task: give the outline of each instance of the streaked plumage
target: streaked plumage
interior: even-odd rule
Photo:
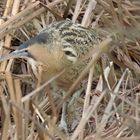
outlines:
[[[20,45],[18,49],[10,54],[1,58],[0,61],[11,58],[20,57],[27,59],[31,66],[36,77],[38,77],[38,65],[39,65],[43,66],[43,70],[42,79],[43,82],[50,79],[51,78],[55,75],[60,72],[64,69],[67,68],[66,72],[56,80],[57,84],[63,88],[65,89],[69,87],[78,76],[84,68],[86,65],[88,60],[85,60],[80,63],[77,63],[80,59],[88,53],[94,46],[98,44],[100,39],[98,35],[95,30],[82,27],[80,24],[74,24],[69,20],[64,20],[66,21],[55,22],[51,24],[45,29],[41,31],[38,35],[32,38],[21,45]]]

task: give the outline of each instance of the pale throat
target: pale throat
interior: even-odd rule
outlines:
[[[39,63],[38,62],[31,58],[27,58],[27,61],[30,65],[32,69],[34,74],[35,74],[36,78],[38,75],[38,69]]]

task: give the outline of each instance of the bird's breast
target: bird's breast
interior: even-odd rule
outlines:
[[[52,77],[56,75],[64,69],[64,67],[62,67],[62,64],[53,63],[53,61],[48,61],[47,65],[35,60],[31,58],[28,58],[27,60],[31,67],[33,73],[38,80],[39,74],[39,67],[41,67],[42,71],[42,77],[41,75],[42,79],[42,83],[46,82],[47,81],[52,78]]]

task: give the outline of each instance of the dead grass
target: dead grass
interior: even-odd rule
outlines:
[[[37,33],[53,21],[69,18],[74,22],[80,23],[84,26],[90,28],[97,28],[103,41],[99,45],[99,49],[92,50],[86,57],[92,57],[92,59],[84,70],[79,76],[67,93],[63,99],[58,88],[54,94],[47,86],[60,75],[65,71],[63,71],[42,85],[41,86],[39,81],[33,81],[29,65],[23,60],[17,60],[13,64],[13,60],[2,62],[0,65],[0,106],[0,136],[1,140],[51,140],[60,140],[58,139],[67,140],[103,140],[140,140],[140,126],[140,70],[140,10],[139,8],[140,4],[139,0],[88,0],[66,0],[52,0],[54,1],[44,0],[31,2],[30,0],[2,0],[0,3],[0,40],[0,53],[1,55],[9,53],[9,49],[4,48],[14,48]],[[65,100],[69,98],[66,117],[67,117],[68,132],[66,133],[59,128],[58,126],[61,114],[60,108]],[[101,64],[103,68],[101,76],[95,76],[95,64],[98,58],[101,58]],[[81,94],[73,92],[76,86],[80,83],[83,76],[88,74],[87,80],[82,81],[84,86],[81,89]],[[38,83],[36,87],[34,82]],[[71,95],[73,95],[71,100]]]

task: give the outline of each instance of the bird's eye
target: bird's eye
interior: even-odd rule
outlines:
[[[66,48],[63,49],[63,50],[67,58],[67,59],[73,63],[75,63],[77,60],[77,54],[75,49],[68,47]]]
[[[76,55],[72,53],[72,52],[67,50],[66,52],[65,50],[65,54],[69,56],[76,57]]]
[[[64,53],[68,56],[75,57],[77,57],[77,54],[75,49],[68,47],[63,49]]]

